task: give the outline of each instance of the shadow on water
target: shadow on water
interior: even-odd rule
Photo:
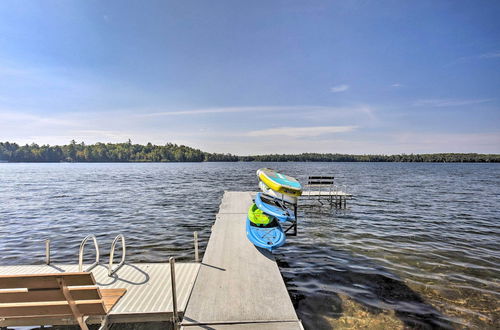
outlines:
[[[328,319],[339,319],[345,314],[343,296],[346,296],[362,306],[363,311],[375,316],[380,315],[384,312],[391,311],[407,328],[416,329],[454,329],[448,318],[427,302],[395,275],[367,258],[351,255],[349,252],[322,248],[313,248],[309,247],[299,252],[295,250],[294,255],[300,255],[300,258],[290,260],[284,255],[277,255],[278,262],[296,310],[306,329],[332,329],[332,324]],[[313,268],[311,264],[320,265]]]

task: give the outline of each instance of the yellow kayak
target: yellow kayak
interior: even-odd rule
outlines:
[[[265,183],[268,187],[277,192],[291,196],[297,197],[302,195],[302,188],[300,183],[294,178],[277,172],[271,169],[265,168],[261,169],[257,170],[257,175],[260,180]]]

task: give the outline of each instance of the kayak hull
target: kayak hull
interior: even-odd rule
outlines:
[[[247,237],[255,246],[266,249],[272,251],[285,244],[286,236],[282,228],[279,223],[275,221],[273,226],[264,226],[260,227],[252,224],[252,223],[247,216],[246,225],[246,231]]]
[[[259,179],[265,183],[268,187],[277,192],[283,194],[289,195],[295,197],[299,197],[302,193],[302,188],[299,182],[295,178],[282,174],[270,169],[263,168],[256,171]]]
[[[262,211],[266,214],[274,217],[281,222],[291,221],[291,222],[295,221],[294,211],[288,209],[284,209],[276,205],[271,204],[267,201],[262,199],[263,194],[259,192],[256,194],[255,201],[255,205]]]
[[[267,195],[284,201],[291,204],[297,204],[298,200],[298,198],[297,197],[291,196],[277,192],[268,187],[263,181],[259,181],[259,187],[263,193]]]

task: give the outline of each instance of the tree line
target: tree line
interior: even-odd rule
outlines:
[[[229,154],[210,153],[186,146],[169,143],[162,145],[154,145],[150,143],[145,145],[133,144],[130,140],[125,143],[97,143],[88,145],[83,142],[77,143],[73,140],[69,144],[60,146],[40,145],[34,143],[23,145],[7,142],[0,142],[0,161],[7,162],[205,162],[238,161],[301,162],[496,162],[500,162],[500,154],[454,153],[382,155],[356,155],[325,153],[279,154],[248,156],[237,156]]]
[[[500,162],[500,154],[455,153],[416,154],[381,155],[355,155],[343,154],[321,153],[304,153],[291,155],[283,154],[278,154],[251,156],[240,156],[239,161],[261,161],[284,162],[290,161],[293,162],[379,162],[465,162]]]
[[[15,162],[193,162],[235,160],[234,156],[218,154],[211,154],[187,146],[168,143],[165,145],[160,146],[149,143],[145,145],[136,144],[132,144],[130,140],[125,143],[97,143],[88,145],[83,142],[77,143],[73,140],[69,144],[60,146],[40,145],[34,143],[23,145],[19,145],[15,143],[4,142],[0,142],[0,161]]]

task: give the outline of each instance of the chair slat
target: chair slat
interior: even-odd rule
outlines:
[[[107,311],[109,312],[112,308],[118,301],[126,292],[127,290],[123,288],[118,288],[114,289],[100,289],[100,292]]]
[[[0,315],[3,317],[21,317],[29,315],[30,316],[51,316],[72,315],[72,312],[67,301],[54,301],[52,302],[38,302],[20,303],[0,304]],[[75,303],[81,313],[85,315],[105,315],[106,313],[105,307],[102,300],[80,300],[75,302]]]
[[[72,315],[45,316],[44,315],[40,316],[26,316],[10,318],[4,317],[0,318],[0,327],[8,327],[29,326],[45,324],[53,325],[72,325],[77,324]]]
[[[0,291],[0,303],[12,303],[46,301],[64,301],[66,300],[60,289],[38,289],[40,290],[10,291]],[[81,288],[68,288],[74,300],[94,300],[101,299],[98,288],[96,287],[85,287]]]
[[[0,289],[28,288],[29,289],[55,289],[60,287],[56,279],[63,277],[68,286],[76,286],[95,285],[95,281],[91,273],[85,272],[77,272],[75,273],[67,273],[45,274],[15,275],[0,275]]]

